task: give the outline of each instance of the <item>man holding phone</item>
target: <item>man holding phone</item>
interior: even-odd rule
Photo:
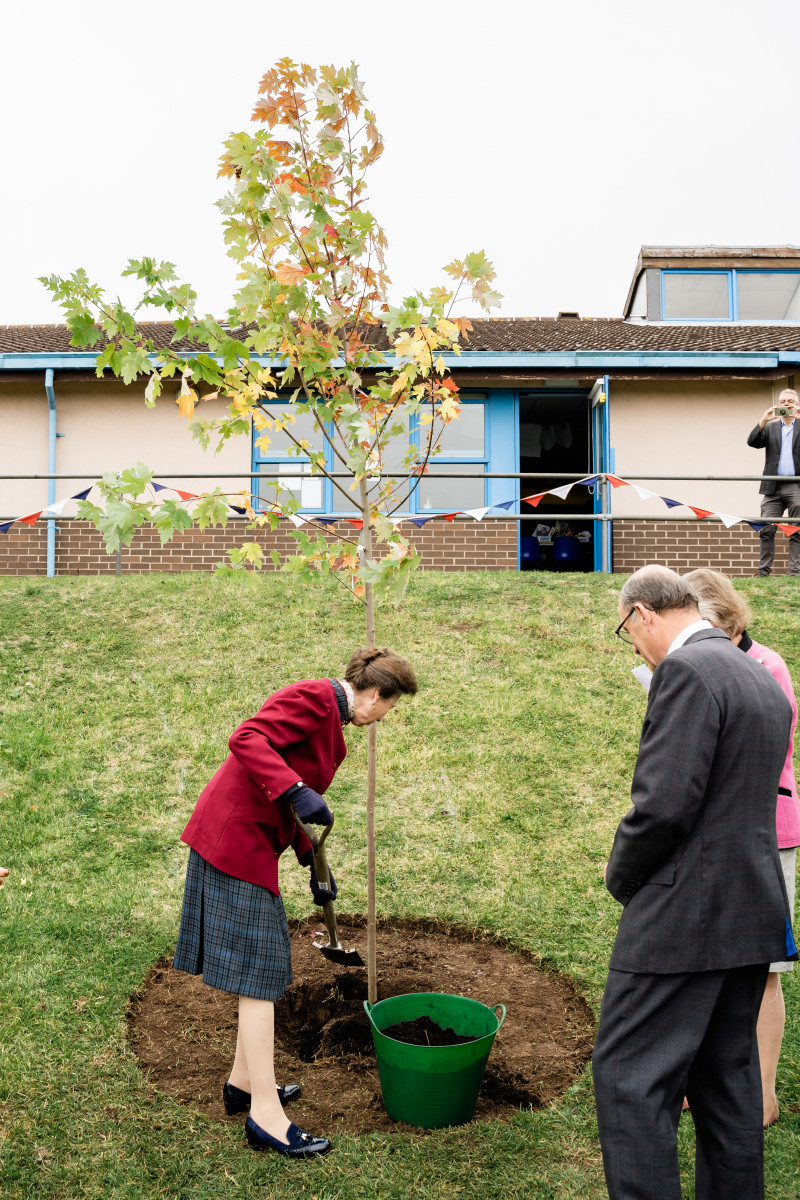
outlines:
[[[764,475],[800,476],[800,399],[794,389],[784,389],[779,395],[777,403],[765,411],[758,424],[748,436],[747,444],[755,448],[766,448]],[[786,511],[791,522],[800,522],[800,483],[788,478],[786,482],[764,479],[760,485],[761,503],[761,516],[770,521],[780,519]],[[760,533],[760,557],[758,574],[765,577],[772,574],[776,530],[774,524],[768,524]],[[789,538],[788,575],[800,575],[800,532]]]

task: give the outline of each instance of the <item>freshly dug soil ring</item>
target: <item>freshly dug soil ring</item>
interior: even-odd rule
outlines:
[[[478,1036],[460,1036],[451,1027],[444,1028],[427,1016],[422,1016],[410,1021],[403,1021],[382,1029],[381,1033],[388,1038],[416,1046],[446,1047],[466,1044],[478,1040]]]
[[[540,970],[531,955],[488,940],[474,931],[428,921],[385,918],[379,921],[378,959],[379,999],[410,993],[439,991],[469,997],[490,1006],[503,1002],[508,1015],[495,1040],[476,1108],[477,1119],[506,1119],[521,1108],[539,1108],[566,1090],[590,1058],[595,1026],[591,1010],[568,978]],[[291,922],[294,982],[276,1006],[276,1067],[278,1083],[301,1083],[304,1096],[290,1108],[292,1118],[303,1127],[319,1133],[388,1131],[398,1128],[383,1109],[369,1021],[362,1007],[367,995],[365,968],[341,968],[327,961],[312,944],[312,934],[323,927],[315,921]],[[200,979],[173,970],[168,959],[154,965],[130,1006],[128,1031],[131,1047],[156,1088],[220,1120],[243,1120],[225,1117],[220,1095],[235,1049],[238,998],[205,986]],[[366,931],[363,916],[338,917],[340,943],[366,951]]]

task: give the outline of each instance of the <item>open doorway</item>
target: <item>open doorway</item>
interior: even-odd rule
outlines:
[[[520,472],[544,473],[544,478],[520,481],[522,497],[563,485],[566,481],[557,477],[560,473],[592,474],[591,417],[588,389],[572,388],[544,388],[519,393],[520,447]],[[539,520],[520,522],[520,569],[592,571],[594,566],[594,523],[591,519],[594,509],[594,493],[587,487],[573,488],[565,501],[556,496],[544,496],[535,511]],[[549,514],[565,514],[557,518]]]

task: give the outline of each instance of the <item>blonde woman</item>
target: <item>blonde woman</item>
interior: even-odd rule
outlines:
[[[787,756],[780,779],[776,811],[776,827],[779,852],[792,914],[794,910],[797,847],[800,843],[800,809],[793,765],[793,742],[797,719],[797,704],[788,668],[779,654],[752,639],[746,628],[751,615],[746,601],[725,576],[707,567],[690,572],[684,577],[698,595],[700,616],[723,630],[740,649],[763,664],[783,690],[793,707],[793,720]],[[781,972],[793,970],[793,962],[772,963],[758,1020],[757,1031],[764,1104],[764,1127],[769,1126],[779,1119],[779,1108],[776,1092],[776,1075],[785,1024],[785,1008],[780,977]]]

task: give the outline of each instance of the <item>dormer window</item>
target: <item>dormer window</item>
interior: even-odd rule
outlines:
[[[662,294],[662,319],[666,321],[678,320],[699,321],[771,321],[800,320],[800,272],[739,270],[721,271],[675,270],[661,270]]]
[[[800,322],[800,247],[726,248],[708,246],[683,248],[667,247],[643,247],[625,307],[624,318],[650,321],[707,323],[726,322],[757,323]]]

